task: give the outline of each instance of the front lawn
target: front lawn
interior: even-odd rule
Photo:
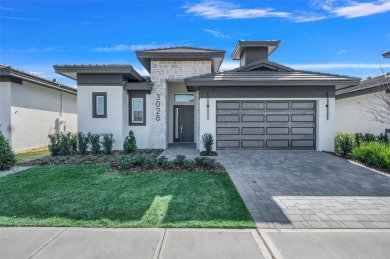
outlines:
[[[16,153],[15,156],[17,163],[22,163],[31,161],[37,159],[45,157],[50,155],[48,148],[41,148],[39,149],[29,150]]]
[[[250,215],[227,173],[189,172],[165,172],[125,174],[117,173],[106,173],[107,166],[43,166],[32,168],[26,171],[0,178],[0,226],[46,226],[121,227],[187,227],[222,228],[249,228],[256,227]]]

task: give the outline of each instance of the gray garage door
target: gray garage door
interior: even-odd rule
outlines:
[[[216,113],[216,139],[217,149],[231,149],[244,148],[267,149],[315,149],[316,137],[316,108],[315,101],[217,101]]]

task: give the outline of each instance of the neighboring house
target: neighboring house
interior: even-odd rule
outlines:
[[[122,143],[129,130],[134,130],[139,148],[166,148],[169,143],[196,143],[198,149],[202,149],[201,136],[206,133],[211,133],[216,141],[214,149],[243,149],[247,148],[266,149],[305,149],[333,151],[335,127],[335,89],[357,85],[361,78],[295,70],[279,64],[268,61],[268,57],[278,46],[281,41],[239,41],[232,55],[233,60],[240,60],[240,67],[230,71],[218,72],[226,51],[221,50],[187,47],[176,47],[136,51],[137,58],[150,74],[150,78],[141,77],[130,65],[54,65],[55,72],[77,80],[78,90],[78,130],[84,132],[113,133],[116,141],[114,149],[122,149]]]
[[[390,100],[390,73],[362,80],[359,85],[337,90],[336,93],[336,131],[339,132],[362,133],[371,133],[377,135],[385,132],[390,133],[390,125],[388,124],[380,123],[372,118],[369,114],[370,110],[375,109],[379,109],[383,104],[380,100],[380,96],[388,95],[388,100]]]
[[[8,66],[0,65],[0,129],[5,136],[9,140],[14,151],[19,151],[42,147],[48,145],[48,134],[67,131],[76,132],[77,128],[77,114],[76,110],[77,100],[77,89],[66,86]]]
[[[390,51],[388,51],[384,53],[381,55],[385,58],[390,58]]]

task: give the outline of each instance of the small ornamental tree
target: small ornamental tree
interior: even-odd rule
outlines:
[[[132,153],[136,151],[137,150],[137,146],[135,136],[132,130],[130,130],[128,135],[125,139],[123,146],[123,148],[124,152],[128,153]]]
[[[202,141],[204,148],[207,153],[207,154],[211,153],[214,142],[214,140],[212,134],[207,133],[202,135]]]
[[[5,138],[1,131],[0,132],[0,170],[7,170],[14,166],[16,163],[16,159],[8,140]]]

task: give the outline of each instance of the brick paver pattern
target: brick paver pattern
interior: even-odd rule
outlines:
[[[313,151],[281,151],[239,150],[221,150],[217,158],[226,168],[252,216],[259,228],[294,228],[301,229],[320,228],[335,229],[346,228],[367,229],[390,228],[390,177],[376,173],[364,168],[352,164],[348,161],[323,152]]]

